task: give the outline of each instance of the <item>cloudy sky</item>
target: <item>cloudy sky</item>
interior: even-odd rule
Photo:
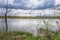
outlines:
[[[16,12],[17,13],[17,10],[19,14],[21,10],[23,10],[22,12],[24,12],[24,10],[27,10],[25,13],[29,10],[36,10],[36,13],[38,13],[38,11],[37,10],[45,10],[45,9],[51,9],[56,7],[57,9],[59,9],[60,8],[60,0],[8,0],[8,8],[13,9],[12,11],[10,10],[10,12],[9,13],[15,13]],[[3,15],[5,13],[5,8],[7,4],[7,0],[0,0],[0,15]],[[46,10],[47,13],[49,12]],[[18,11],[18,8],[20,11]],[[54,13],[52,12],[52,13]],[[58,7],[58,8],[57,8]],[[40,11],[39,11],[40,12]],[[43,12],[43,11],[42,11]],[[31,12],[32,13],[32,12]],[[35,12],[34,13],[35,13]]]
[[[26,9],[42,9],[52,7],[55,5],[55,0],[8,0],[8,6],[9,8],[13,8]],[[7,3],[7,0],[0,0],[0,7],[5,7]],[[3,5],[2,6],[2,4],[3,4]]]

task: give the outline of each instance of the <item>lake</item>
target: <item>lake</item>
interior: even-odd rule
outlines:
[[[60,28],[60,19],[8,19],[8,31],[24,31],[29,32],[35,34],[37,34],[37,29],[44,28],[46,28],[46,23],[45,25],[44,20],[47,24],[47,21],[49,26],[48,29],[51,31],[58,31]],[[0,19],[0,30],[5,30],[5,23],[4,19]]]

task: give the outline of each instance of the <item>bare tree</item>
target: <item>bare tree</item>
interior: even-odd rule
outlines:
[[[7,33],[8,31],[7,19],[8,7],[8,0],[7,1],[6,8],[5,19],[6,31]]]

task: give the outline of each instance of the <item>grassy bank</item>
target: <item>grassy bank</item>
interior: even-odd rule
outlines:
[[[51,32],[47,33],[50,35],[48,36],[41,36],[43,37],[39,36],[36,36],[36,37],[31,34],[26,32],[17,31],[15,32],[7,32],[9,33],[4,32],[0,32],[0,40],[50,40],[48,39],[53,40],[60,40],[60,32],[55,32],[57,33]]]

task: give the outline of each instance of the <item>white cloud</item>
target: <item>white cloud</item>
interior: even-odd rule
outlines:
[[[44,1],[42,0],[41,1],[35,0],[29,0],[24,2],[26,2],[26,5],[25,6],[29,8],[35,8],[40,5],[41,6],[43,6]]]
[[[55,5],[56,5],[60,4],[60,0],[55,0]]]
[[[60,11],[59,10],[55,10],[56,13],[54,13],[54,10],[27,10],[15,9],[9,9],[12,11],[9,11],[7,15],[12,16],[40,16],[40,15],[44,16],[48,15],[46,16],[51,16],[52,14],[60,13]],[[2,8],[0,8],[0,16],[4,16],[4,14],[6,11],[6,9]],[[58,15],[60,14],[56,14]],[[55,15],[53,15],[53,16],[54,16]]]
[[[13,16],[40,16],[40,14],[43,16],[47,16],[45,15],[50,16],[50,15],[54,14],[54,10],[23,10],[17,9],[19,10],[13,9],[10,10],[12,11],[8,13],[8,15]],[[58,12],[57,10],[56,12]],[[54,16],[55,15],[53,15],[53,16]]]

